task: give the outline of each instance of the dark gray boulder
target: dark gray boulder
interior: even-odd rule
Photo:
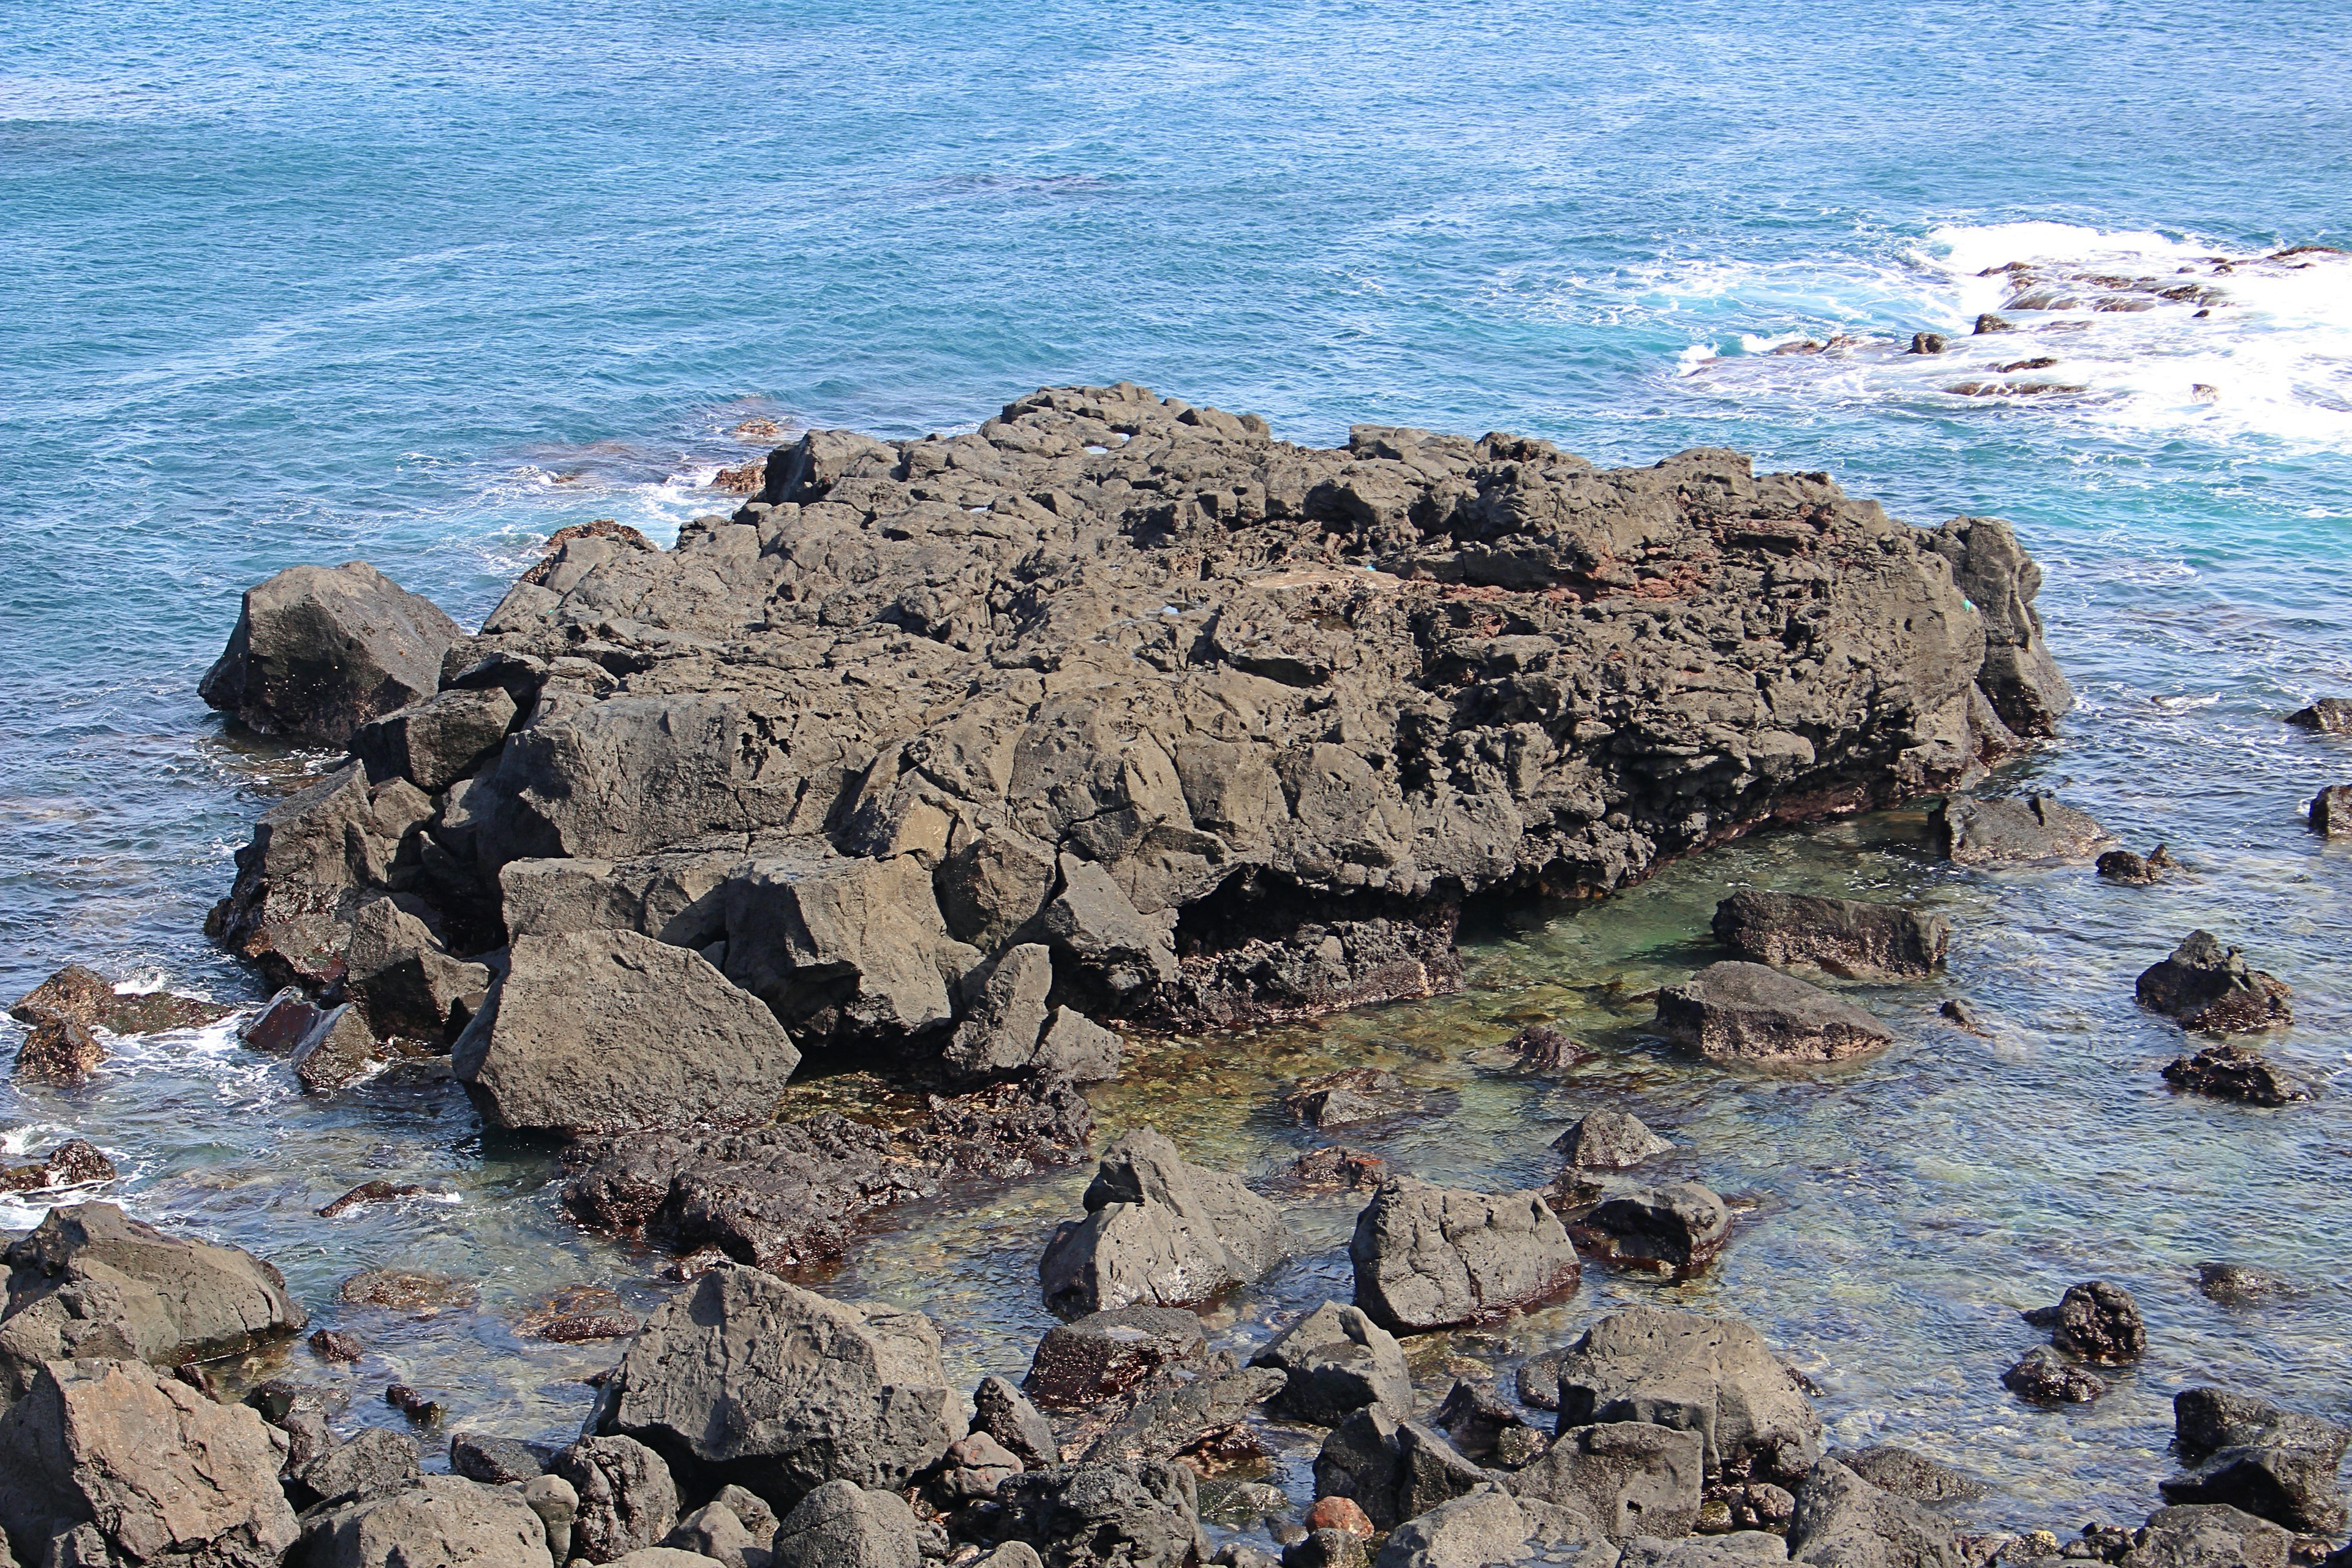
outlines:
[[[2304,1534],[2333,1536],[2342,1531],[2347,1514],[2336,1476],[2352,1432],[2330,1423],[2285,1410],[2269,1402],[2210,1387],[2197,1387],[2175,1395],[2176,1442],[2190,1470],[2160,1485],[2167,1501],[2177,1504],[2227,1504]]]
[[[1563,1153],[1568,1172],[1624,1169],[1672,1150],[1675,1145],[1655,1133],[1633,1114],[1603,1108],[1585,1114],[1552,1144],[1552,1148]]]
[[[1761,1530],[1741,1529],[1726,1534],[1685,1539],[1642,1537],[1625,1541],[1616,1568],[1748,1568],[1751,1565],[1788,1562],[1787,1543],[1781,1535]]]
[[[2159,844],[2146,857],[2127,849],[2110,850],[2100,854],[2095,863],[2095,869],[2103,879],[2127,885],[2152,885],[2163,879],[2167,873],[2179,868],[2179,863],[2164,844]]]
[[[1786,1541],[1790,1560],[1822,1568],[1964,1568],[1952,1522],[1907,1500],[1873,1486],[1834,1458],[1823,1458],[1816,1463],[1799,1488]]]
[[[1688,1534],[1697,1525],[1706,1481],[1706,1445],[1699,1434],[1642,1421],[1620,1421],[1563,1428],[1546,1453],[1510,1476],[1507,1485],[1518,1494],[1567,1507],[1595,1521],[1601,1533],[1615,1541],[1640,1535],[1675,1537]]]
[[[1840,1451],[1834,1457],[1864,1480],[1894,1496],[1918,1502],[1936,1503],[1973,1500],[1988,1494],[1985,1485],[1946,1465],[1907,1448],[1894,1445],[1879,1445],[1854,1451]]]
[[[2312,799],[2307,808],[2307,821],[2312,830],[2326,839],[2352,838],[2352,785],[2332,785],[2322,788]]]
[[[429,794],[439,794],[499,748],[517,714],[517,704],[506,690],[494,685],[485,689],[446,689],[360,726],[351,737],[350,749],[375,784],[404,777]]]
[[[2288,986],[2271,974],[2251,968],[2240,948],[2224,948],[2209,931],[2193,931],[2167,958],[2140,973],[2135,986],[2140,1005],[2172,1018],[2189,1030],[2217,1033],[2252,1032],[2291,1024]]]
[[[364,1501],[331,1508],[308,1518],[293,1561],[305,1568],[547,1568],[551,1562],[550,1539],[541,1518],[518,1488],[485,1486],[457,1476],[426,1476],[415,1486]]]
[[[2105,1393],[2106,1384],[2094,1373],[2063,1360],[2047,1347],[2035,1347],[2002,1374],[2001,1383],[2026,1402],[2049,1406],[2063,1404],[2082,1404],[2093,1402]]]
[[[1188,1163],[1166,1136],[1148,1128],[1126,1135],[1109,1149],[1084,1195],[1085,1217],[1062,1223],[1049,1241],[1038,1267],[1047,1308],[1066,1319],[1138,1303],[1171,1307],[1199,1303],[1262,1275],[1284,1256],[1285,1233],[1278,1211],[1233,1176]]]
[[[1745,960],[1778,966],[1806,963],[1842,976],[1870,979],[1923,977],[1943,967],[1949,940],[1949,924],[1943,917],[1907,907],[1843,899],[1745,890],[1719,902],[1711,925],[1716,940]]]
[[[1236,1366],[1226,1352],[1192,1377],[1158,1380],[1142,1389],[1130,1409],[1102,1425],[1103,1411],[1079,1420],[1081,1434],[1102,1424],[1079,1457],[1082,1462],[1112,1459],[1132,1463],[1149,1459],[1185,1458],[1204,1468],[1222,1462],[1263,1459],[1265,1447],[1244,1425],[1259,1405],[1285,1387],[1286,1375],[1275,1369]]]
[[[346,1004],[321,1012],[294,1047],[289,1062],[305,1089],[314,1092],[328,1092],[351,1086],[366,1077],[387,1058],[362,1010],[355,1005]]]
[[[766,1531],[755,1533],[728,1504],[714,1500],[683,1515],[661,1544],[669,1549],[685,1552],[728,1564],[728,1568],[771,1568],[771,1544],[775,1535],[775,1521],[771,1514]]]
[[[812,1489],[777,1525],[772,1542],[774,1568],[919,1568],[922,1559],[917,1521],[908,1503],[894,1491],[864,1489],[846,1480],[835,1480]]]
[[[56,1084],[77,1084],[89,1077],[110,1055],[103,1045],[89,1028],[73,1019],[50,1017],[39,1020],[27,1027],[14,1060],[14,1071],[16,1077],[30,1081]]]
[[[1461,1497],[1490,1483],[1495,1477],[1457,1450],[1440,1430],[1416,1422],[1396,1422],[1377,1407],[1366,1407],[1350,1414],[1328,1434],[1314,1463],[1314,1482],[1318,1498],[1344,1498],[1358,1505],[1377,1529],[1388,1529],[1454,1498]]]
[[[1002,1531],[1009,1540],[1031,1542],[1046,1568],[1189,1568],[1208,1556],[1198,1525],[1196,1481],[1192,1471],[1183,1464],[1151,1461],[1132,1465],[1106,1461],[1056,1467],[1011,1477],[999,1489],[1003,1510]]]
[[[335,569],[301,565],[283,571],[245,593],[240,616],[228,644],[197,688],[204,701],[260,733],[341,744],[361,725],[437,692],[443,657],[463,630],[428,600],[406,592],[364,562],[352,562]]]
[[[1792,1373],[1774,1358],[1755,1328],[1739,1320],[1638,1307],[1604,1317],[1562,1354],[1557,1364],[1560,1431],[1597,1423],[1641,1421],[1699,1434],[1705,1444],[1705,1467],[1709,1480],[1792,1480],[1808,1473],[1820,1452],[1821,1423]]]
[[[2255,1266],[2224,1261],[2211,1261],[2199,1265],[2199,1289],[2210,1299],[2230,1305],[2250,1305],[2298,1293],[2294,1283],[2280,1273]]]
[[[2147,1338],[2144,1323],[2134,1298],[2126,1288],[2103,1280],[2092,1280],[2070,1287],[2050,1316],[2053,1343],[2062,1351],[2095,1364],[2122,1365],[2137,1361],[2146,1352]]]
[[[1977,682],[2002,722],[2018,736],[2039,738],[2055,733],[2055,720],[2072,706],[2074,693],[2046,649],[2042,619],[2032,604],[2043,581],[2040,568],[2020,546],[2011,524],[1998,518],[1959,517],[1945,523],[1933,537],[1933,547],[1951,566],[1954,581],[1982,616],[1987,647]]]
[[[1281,1370],[1287,1381],[1274,1404],[1282,1415],[1318,1425],[1335,1426],[1354,1410],[1374,1405],[1401,1420],[1413,1414],[1412,1390],[1402,1347],[1395,1339],[1358,1307],[1326,1301],[1251,1359],[1251,1365]]]
[[[983,1379],[972,1396],[973,1416],[970,1431],[985,1434],[1015,1457],[1025,1468],[1044,1468],[1061,1462],[1059,1446],[1050,1424],[1031,1401],[1005,1379],[992,1375]]]
[[[2337,735],[2352,734],[2352,698],[2332,696],[2319,699],[2310,705],[2289,715],[2285,721],[2291,725],[2321,733]]]
[[[544,1473],[546,1467],[539,1454],[520,1441],[461,1431],[452,1435],[449,1447],[450,1468],[453,1473],[488,1484],[526,1481]]]
[[[1403,1522],[1389,1535],[1376,1561],[1376,1568],[1477,1568],[1522,1561],[1529,1555],[1527,1542],[1537,1528],[1523,1507],[1507,1493],[1491,1485],[1445,1502]]]
[[[2121,1559],[2122,1568],[2286,1568],[2294,1542],[2289,1531],[2224,1504],[2203,1504],[2165,1507],[2150,1514],[2145,1525],[2132,1536],[2130,1548]]]
[[[1972,867],[2001,867],[2089,861],[2112,837],[2095,819],[2047,795],[2018,799],[1948,798],[1930,812],[1929,828],[1940,855],[1957,864]]]
[[[332,1504],[371,1500],[416,1485],[421,1476],[420,1457],[414,1438],[384,1427],[368,1427],[347,1441],[327,1447],[300,1470],[294,1479],[310,1494],[312,1502]]]
[[[2278,1065],[2255,1047],[2235,1041],[2205,1047],[2192,1055],[2177,1058],[2161,1070],[2165,1079],[2176,1089],[2259,1106],[2280,1106],[2314,1098],[2314,1089],[2299,1077]]]
[[[1358,1218],[1349,1245],[1357,1305],[1391,1331],[1416,1332],[1464,1324],[1574,1291],[1581,1268],[1568,1233],[1540,1194],[1530,1191],[1493,1194],[1439,1188],[1407,1176],[1386,1180]]]
[[[509,971],[452,1050],[453,1068],[493,1126],[582,1133],[654,1126],[755,1124],[769,1120],[801,1054],[764,1005],[732,984],[698,953],[628,931],[611,931],[515,940]]]
[[[487,993],[493,973],[486,964],[461,960],[450,953],[425,919],[421,900],[397,894],[366,900],[354,911],[346,955],[345,990],[359,1002],[368,1026],[378,1036],[403,1037],[437,1046],[450,1037],[461,1001]]]
[[[1445,1436],[1457,1450],[1475,1462],[1514,1470],[1540,1454],[1549,1444],[1549,1435],[1538,1430],[1486,1384],[1458,1380],[1426,1423]]]
[[[227,1017],[236,1010],[234,1006],[163,991],[121,991],[104,976],[80,964],[67,964],[9,1007],[8,1016],[29,1025],[58,1017],[118,1036],[137,1036],[205,1026]]]
[[[569,1483],[578,1500],[573,1521],[572,1552],[592,1563],[609,1563],[661,1542],[678,1521],[678,1492],[669,1468],[652,1448],[625,1436],[585,1436],[555,1455],[547,1472]]]
[[[1720,1196],[1695,1181],[1654,1185],[1612,1184],[1598,1203],[1577,1218],[1570,1231],[1588,1250],[1614,1261],[1657,1268],[1685,1277],[1704,1269],[1720,1252],[1728,1237],[1731,1215]]]
[[[1780,1065],[1839,1061],[1881,1049],[1893,1041],[1891,1033],[1863,1009],[1811,984],[1759,964],[1734,961],[1712,964],[1682,984],[1659,992],[1655,1026],[1667,1038],[1714,1059]]]
[[[1131,1304],[1053,1326],[1041,1339],[1022,1387],[1027,1395],[1047,1410],[1087,1409],[1130,1393],[1156,1376],[1164,1368],[1188,1368],[1199,1364],[1207,1352],[1201,1321],[1190,1310]]]

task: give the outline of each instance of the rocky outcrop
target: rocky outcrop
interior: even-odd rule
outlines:
[[[404,777],[429,794],[438,794],[469,773],[500,746],[519,710],[512,696],[500,687],[437,690],[424,700],[360,726],[350,739],[350,751],[366,768],[372,783]]]
[[[2030,1321],[2051,1328],[2053,1346],[2077,1357],[2097,1364],[2124,1365],[2137,1361],[2146,1352],[2146,1329],[2135,1300],[2126,1289],[2102,1279],[2070,1286],[2056,1307],[2029,1314]]]
[[[2019,799],[1948,798],[1930,812],[1929,828],[1938,851],[1944,858],[1962,866],[1996,868],[2090,861],[2111,837],[2095,820],[2046,795]]]
[[[1189,1164],[1163,1134],[1148,1128],[1125,1136],[1108,1152],[1084,1195],[1085,1218],[1063,1222],[1047,1244],[1038,1269],[1047,1308],[1066,1319],[1139,1303],[1171,1307],[1195,1304],[1261,1276],[1284,1255],[1284,1228],[1277,1210],[1233,1176]]]
[[[1252,1359],[1251,1365],[1279,1369],[1288,1380],[1273,1405],[1282,1415],[1318,1425],[1335,1426],[1354,1410],[1372,1405],[1401,1420],[1413,1414],[1412,1387],[1402,1348],[1394,1338],[1357,1307],[1326,1301]]]
[[[1349,1250],[1354,1274],[1356,1304],[1390,1331],[1410,1333],[1461,1325],[1573,1292],[1581,1270],[1567,1231],[1538,1193],[1529,1191],[1492,1194],[1439,1188],[1406,1176],[1386,1180],[1356,1221]]]
[[[2319,699],[2310,705],[2289,715],[2286,721],[2290,725],[2325,734],[2340,735],[2352,734],[2352,698],[2331,696]]]
[[[2032,603],[2042,583],[2041,569],[2020,547],[2010,523],[1996,518],[1960,517],[1945,523],[1933,537],[1932,547],[1950,563],[1955,582],[1982,616],[1987,650],[1977,678],[1979,686],[2003,723],[2020,737],[2046,737],[2055,732],[2055,721],[2073,705],[2074,691],[2046,650],[2042,620]]]
[[[1847,900],[1748,890],[1719,902],[1711,926],[1716,940],[1745,960],[1772,965],[1808,964],[1850,978],[1877,979],[1927,976],[1943,966],[1949,940],[1949,924],[1941,917],[1906,907]]]
[[[2189,1472],[2161,1483],[2164,1498],[2174,1504],[2227,1504],[2301,1533],[2332,1536],[2341,1533],[2347,1515],[2336,1474],[2352,1433],[2331,1423],[2284,1410],[2268,1402],[2211,1387],[2197,1387],[2175,1395],[2176,1442]]]
[[[2177,1058],[2162,1069],[2162,1077],[2176,1089],[2260,1106],[2279,1106],[2313,1098],[2312,1087],[2252,1047],[2232,1041],[2213,1046]]]
[[[1754,1328],[1743,1321],[1659,1309],[1639,1308],[1609,1315],[1595,1324],[1556,1363],[1560,1430],[1606,1422],[1643,1421],[1699,1434],[1703,1441],[1708,1479],[1792,1481],[1807,1474],[1818,1455],[1822,1425],[1791,1373],[1773,1357]]]
[[[2254,1032],[2292,1023],[2288,986],[2272,975],[2252,968],[2239,948],[2224,949],[2209,931],[2193,931],[2168,957],[2141,973],[2135,987],[2139,1005],[2175,1019],[2187,1030],[2215,1033]]]
[[[353,562],[336,569],[297,565],[246,592],[239,618],[226,648],[198,686],[203,700],[260,733],[341,745],[361,724],[426,698],[438,690],[445,652],[464,635],[460,627],[429,601],[404,591],[367,563]]]
[[[2312,830],[2328,840],[2352,838],[2352,785],[2332,785],[2322,788],[2312,799],[2307,809],[2307,821]]]
[[[2025,1402],[2047,1406],[2092,1403],[2105,1393],[2105,1382],[2086,1370],[2066,1362],[2048,1347],[2035,1347],[2001,1374],[2002,1384]]]
[[[1681,984],[1664,988],[1658,994],[1656,1028],[1667,1038],[1714,1059],[1771,1065],[1814,1064],[1843,1060],[1880,1049],[1892,1042],[1893,1036],[1865,1011],[1822,989],[1759,964],[1733,961],[1712,964]]]
[[[1986,1495],[1988,1488],[1969,1477],[1916,1452],[1894,1445],[1878,1445],[1858,1450],[1841,1450],[1834,1456],[1862,1479],[1895,1496],[1919,1502],[1938,1503],[1976,1500]]]

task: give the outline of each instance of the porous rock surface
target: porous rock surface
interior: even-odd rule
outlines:
[[[2139,1005],[2174,1018],[2186,1029],[2221,1034],[2258,1031],[2292,1023],[2289,987],[2276,977],[2251,967],[2240,948],[2224,949],[2212,933],[2200,930],[2190,932],[2168,957],[2143,972],[2135,984]]]
[[[1171,1307],[1192,1305],[1262,1275],[1284,1256],[1284,1226],[1276,1206],[1248,1190],[1238,1178],[1186,1163],[1167,1136],[1148,1128],[1125,1135],[1108,1151],[1083,1197],[1086,1215],[1057,1226],[1039,1263],[1041,1284],[1048,1309],[1067,1319],[1138,1303]]]
[[[1832,1062],[1866,1054],[1890,1045],[1893,1036],[1864,1010],[1823,989],[1760,964],[1730,960],[1707,966],[1684,983],[1659,991],[1655,1026],[1663,1036],[1711,1058],[1780,1066]]]
[[[1580,1266],[1566,1229],[1538,1193],[1528,1191],[1492,1194],[1435,1187],[1412,1178],[1398,1177],[1385,1182],[1358,1218],[1349,1247],[1355,1279],[1355,1304],[1393,1332],[1417,1332],[1465,1324],[1573,1291],[1580,1280]]]
[[[1818,1455],[1822,1426],[1791,1373],[1775,1359],[1754,1327],[1741,1321],[1654,1308],[1638,1308],[1604,1317],[1559,1358],[1555,1367],[1560,1431],[1599,1422],[1645,1421],[1698,1434],[1704,1442],[1704,1462],[1708,1479],[1791,1481],[1807,1474]]]

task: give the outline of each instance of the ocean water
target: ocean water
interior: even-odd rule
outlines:
[[[1423,1096],[1419,1113],[1352,1138],[1446,1181],[1538,1181],[1559,1124],[1594,1103],[1631,1104],[1683,1144],[1682,1168],[1750,1204],[1722,1264],[1673,1297],[1752,1317],[1815,1378],[1836,1441],[1905,1440],[1995,1480],[1984,1522],[2134,1521],[2155,1502],[2173,1390],[2208,1377],[2352,1416],[2352,1305],[2345,1298],[2352,856],[2307,834],[2301,802],[2352,774],[2352,746],[2285,729],[2282,714],[2352,679],[2352,258],[2284,248],[2352,243],[2352,32],[2329,5],[461,5],[110,6],[0,5],[0,992],[13,998],[65,961],[233,1000],[257,992],[197,931],[254,815],[319,759],[230,734],[193,696],[247,584],[288,564],[364,557],[471,623],[556,526],[612,516],[656,534],[731,502],[705,488],[751,417],[901,435],[970,426],[1036,384],[1129,378],[1328,443],[1357,421],[1531,432],[1607,463],[1736,445],[1771,467],[1824,470],[1918,523],[1976,511],[2010,517],[2046,568],[2050,642],[2084,698],[2063,737],[2002,781],[2057,789],[2141,847],[2164,839],[2190,869],[2161,889],[2116,889],[2075,870],[1975,876],[1929,863],[1902,813],[1735,846],[1601,907],[1500,916],[1475,934],[1470,993],[1244,1039],[1156,1045],[1100,1103],[1107,1127],[1181,1110],[1205,1154],[1266,1174],[1300,1145],[1269,1097],[1297,1073],[1339,1058],[1395,1064]],[[88,1135],[123,1168],[108,1196],[271,1256],[318,1314],[371,1345],[352,1373],[289,1363],[349,1395],[345,1423],[394,1421],[376,1395],[394,1377],[445,1398],[458,1424],[551,1439],[575,1425],[612,1346],[552,1346],[520,1326],[533,1302],[583,1282],[655,1300],[657,1262],[576,1235],[557,1216],[544,1153],[489,1144],[450,1085],[389,1077],[321,1101],[218,1030],[132,1041],[84,1089],[0,1085],[0,1143],[16,1152]],[[1644,1038],[1635,995],[1706,961],[1696,937],[1724,888],[1752,884],[1915,895],[1958,928],[1948,980],[1864,994],[1903,1037],[1883,1058],[1815,1081],[1696,1070]],[[1045,1226],[1074,1206],[1077,1173],[902,1215],[829,1286],[936,1307],[958,1372],[1017,1371],[1043,1322],[1029,1274]],[[2299,1022],[2273,1048],[2326,1087],[2317,1103],[2268,1112],[2171,1097],[2154,1076],[2179,1037],[2131,1006],[2131,976],[2201,923],[2295,984]],[[1996,1379],[2034,1338],[2014,1313],[2093,1275],[2130,1284],[2151,1321],[2150,1359],[2087,1411],[2029,1412]],[[1297,1201],[1300,1259],[1218,1319],[1237,1344],[1344,1284],[1347,1200]],[[1971,340],[2010,265],[2216,291],[2126,311],[2082,303]],[[1423,1354],[1428,1376],[1501,1365],[1659,1286],[1597,1268],[1569,1304]],[[419,1321],[334,1302],[344,1275],[393,1264],[478,1280],[481,1305]],[[1562,1087],[1495,1077],[1470,1054],[1531,1017],[1558,1017],[1598,1049]],[[2192,1288],[2210,1256],[2277,1267],[2306,1292],[2260,1312],[2220,1309]],[[316,1206],[374,1174],[425,1183],[436,1198],[320,1221]],[[1936,1022],[1953,994],[1996,1022],[1983,1040]],[[1916,331],[1952,334],[1943,355],[1900,354]]]

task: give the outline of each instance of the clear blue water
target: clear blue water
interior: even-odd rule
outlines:
[[[2352,237],[2352,32],[2328,4],[1535,5],[110,5],[0,0],[0,992],[13,996],[68,959],[227,997],[252,994],[196,931],[253,815],[304,765],[226,734],[193,696],[247,584],[284,565],[362,556],[471,621],[557,525],[614,516],[659,534],[726,501],[698,487],[751,451],[728,433],[748,416],[906,434],[970,425],[1038,384],[1129,378],[1331,442],[1354,420],[1530,432],[1615,463],[1717,443],[1836,477],[1917,522],[1975,510],[2011,517],[2048,568],[2051,641],[2085,700],[2035,771],[2137,842],[2168,839],[2198,874],[2143,898],[2069,876],[1977,879],[1927,869],[1868,831],[1749,845],[1606,908],[1486,940],[1469,998],[1333,1024],[1297,1053],[1446,1041],[1445,1089],[1495,1141],[1474,1170],[1443,1132],[1400,1131],[1397,1152],[1464,1180],[1526,1179],[1579,1094],[1630,1096],[1694,1139],[1698,1173],[1769,1200],[1701,1299],[1757,1316],[1822,1378],[1841,1433],[1890,1432],[1995,1474],[2035,1523],[2149,1507],[2168,1389],[2208,1370],[2342,1414],[2352,1316],[2339,1297],[2351,1119],[2337,1100],[2273,1115],[2173,1101],[2149,1082],[2177,1039],[2129,1006],[2130,975],[2204,921],[2298,985],[2303,1021],[2276,1048],[2315,1076],[2345,1068],[2352,864],[2305,834],[2300,801],[2352,773],[2352,748],[2284,731],[2281,713],[2352,681],[2352,263],[2247,264],[2211,318],[2173,307],[1924,359],[1770,355],[1791,339],[1961,331],[1999,293],[1977,270],[2014,259],[2146,274]],[[604,1348],[564,1351],[516,1335],[516,1306],[574,1279],[650,1292],[650,1264],[573,1236],[553,1216],[544,1162],[481,1147],[461,1098],[385,1081],[325,1104],[212,1037],[134,1043],[86,1089],[0,1089],[9,1147],[87,1132],[125,1164],[114,1196],[278,1258],[314,1305],[377,1347],[351,1386],[434,1383],[482,1423],[547,1436],[575,1419]],[[1623,1020],[1587,1019],[1612,1051],[1598,1078],[1552,1095],[1490,1083],[1457,1058],[1508,1016],[1577,1009],[1584,978],[1675,972],[1719,882],[1911,888],[1964,919],[1948,984],[1877,1002],[1909,1030],[1905,1047],[1827,1098],[1705,1077],[1660,1058]],[[1005,1370],[1041,1325],[1021,1274],[1064,1185],[1045,1183],[970,1215],[910,1219],[844,1281],[923,1300],[946,1257],[973,1305],[955,1331],[960,1366]],[[2131,1279],[2160,1332],[2151,1366],[2088,1415],[2025,1415],[1990,1381],[2024,1344],[2007,1312],[2097,1271]],[[369,1321],[331,1303],[342,1273],[402,1261],[484,1279],[485,1310],[423,1324]],[[2186,1264],[2217,1250],[2289,1268],[2316,1294],[2259,1321],[2221,1314],[2180,1284]],[[458,1201],[320,1223],[312,1206],[386,1171],[438,1184]],[[2031,351],[2073,392],[1993,399],[1946,389]],[[1932,1002],[1954,993],[2009,1022],[1990,1047],[1936,1032]],[[1276,1161],[1285,1138],[1260,1116],[1218,1135],[1234,1163]],[[1530,1334],[1563,1334],[1627,1283],[1603,1281]],[[1311,1257],[1264,1310],[1330,1285]]]

